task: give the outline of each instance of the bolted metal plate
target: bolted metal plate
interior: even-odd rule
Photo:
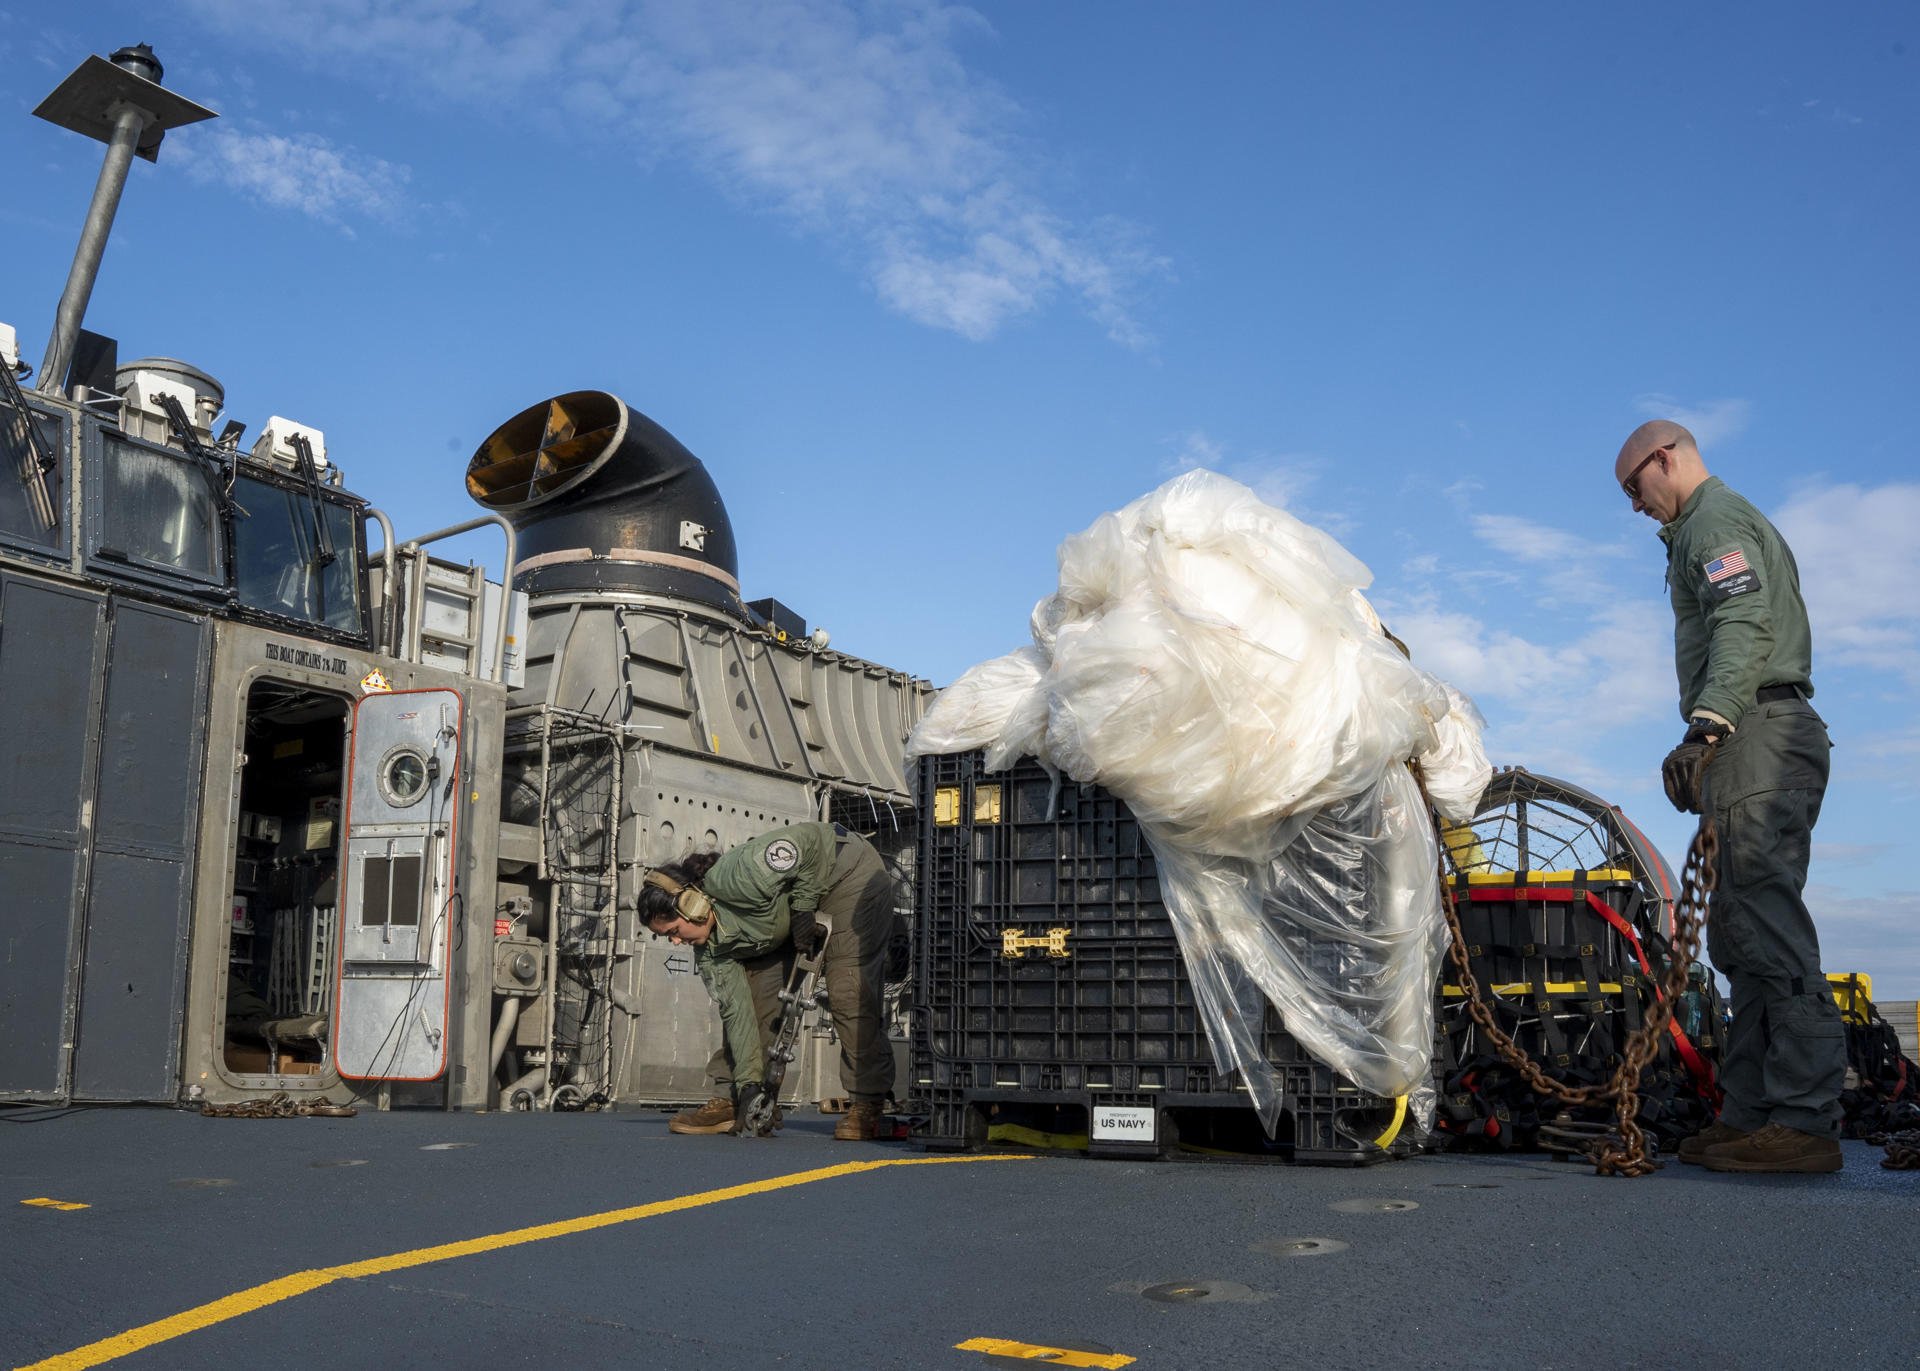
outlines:
[[[1351,1214],[1404,1212],[1416,1210],[1421,1206],[1415,1201],[1400,1199],[1354,1199],[1337,1202],[1329,1206],[1332,1211]]]
[[[366,1159],[328,1159],[311,1162],[310,1166],[317,1169],[354,1167],[368,1164]]]
[[[1324,1237],[1291,1237],[1264,1241],[1252,1244],[1253,1250],[1277,1257],[1306,1257],[1328,1255],[1348,1250],[1350,1245],[1345,1241]]]
[[[235,1185],[236,1181],[225,1178],[181,1178],[170,1181],[170,1185],[176,1188],[217,1188]]]
[[[1155,1302],[1175,1304],[1247,1301],[1256,1298],[1254,1291],[1246,1285],[1229,1281],[1196,1279],[1185,1281],[1176,1281],[1147,1287],[1141,1292],[1144,1297]]]

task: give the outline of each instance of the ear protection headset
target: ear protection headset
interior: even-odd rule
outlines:
[[[661,870],[655,869],[647,872],[643,879],[643,885],[662,890],[672,897],[674,913],[692,925],[700,926],[712,921],[714,908],[710,899],[696,886],[683,884]]]

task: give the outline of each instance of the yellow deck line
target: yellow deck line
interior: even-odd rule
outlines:
[[[21,1367],[17,1371],[79,1371],[315,1290],[339,1280],[361,1278],[584,1232],[817,1182],[893,1167],[1030,1159],[1015,1155],[900,1158],[851,1162],[579,1217],[287,1275],[47,1359]]]
[[[1101,1354],[1003,1339],[977,1337],[954,1345],[956,1350],[975,1351],[999,1357],[1042,1362],[1049,1366],[1081,1368],[1093,1368],[1097,1371],[1116,1371],[1134,1363],[1135,1358],[1122,1354]]]

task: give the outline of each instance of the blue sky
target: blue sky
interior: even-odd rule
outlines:
[[[0,7],[10,194],[0,198],[1,316],[39,358],[100,150],[27,114],[85,54],[150,41],[175,88],[224,117],[169,136],[158,166],[137,164],[87,322],[135,354],[183,356],[225,381],[231,413],[257,427],[275,413],[319,426],[352,485],[416,533],[469,517],[463,462],[499,421],[554,392],[605,387],[665,425],[706,461],[731,506],[748,597],[780,597],[851,651],[939,682],[1021,643],[1060,538],[1196,463],[1225,471],[1336,534],[1375,571],[1375,604],[1420,660],[1477,699],[1495,759],[1582,782],[1624,805],[1677,862],[1687,830],[1658,797],[1657,763],[1679,733],[1659,542],[1611,484],[1611,461],[1627,431],[1656,413],[1693,425],[1711,467],[1772,515],[1795,547],[1814,618],[1818,699],[1838,746],[1811,884],[1830,969],[1868,971],[1884,999],[1920,996],[1920,879],[1913,867],[1920,738],[1920,514],[1913,237],[1920,201],[1920,13],[1905,5],[1628,5],[714,4],[182,0],[181,4]]]

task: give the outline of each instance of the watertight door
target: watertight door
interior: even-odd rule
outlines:
[[[439,1077],[446,1061],[450,937],[459,912],[454,858],[463,699],[453,690],[434,689],[367,695],[355,707],[351,742],[342,881],[340,978],[334,1046],[337,1069],[348,1078],[422,1082]]]

